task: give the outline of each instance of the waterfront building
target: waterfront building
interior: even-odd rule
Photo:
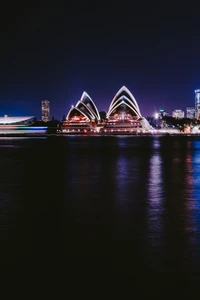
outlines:
[[[186,107],[186,117],[190,119],[194,119],[195,117],[195,108],[193,107]]]
[[[14,117],[6,115],[3,116],[5,117],[0,117],[0,134],[4,134],[2,135],[9,134],[7,135],[13,134],[15,135],[35,133],[45,133],[47,129],[48,128],[40,127],[36,127],[32,126],[33,121],[34,117],[32,116],[20,116]]]
[[[22,116],[14,117],[6,115],[3,116],[5,117],[0,117],[0,124],[3,125],[18,124],[24,124],[30,121],[35,117],[31,116]]]
[[[78,133],[87,132],[95,132],[101,120],[98,110],[95,104],[89,95],[84,91],[80,99],[75,106],[72,106],[67,115],[66,120],[62,124],[61,128],[61,132],[65,132],[67,133],[74,132]]]
[[[106,120],[102,121],[97,108],[94,102],[86,92],[83,92],[82,96],[75,106],[72,106],[67,115],[66,120],[62,122],[61,129],[61,133],[90,133],[94,132],[113,133],[133,133],[144,132],[152,130],[152,128],[149,123],[141,114],[140,109],[137,102],[131,92],[124,86],[116,93],[116,94],[110,104],[108,111],[106,115]]]
[[[200,117],[200,89],[196,89],[198,90],[195,90],[195,118],[199,119]]]
[[[47,100],[42,100],[42,121],[46,122],[50,121],[50,102]]]
[[[175,118],[180,118],[178,119],[184,118],[184,111],[179,109],[175,109],[177,110],[172,111],[172,117]]]
[[[104,126],[101,131],[110,133],[115,132],[142,132],[152,129],[149,123],[141,114],[140,109],[137,102],[131,92],[124,85],[116,94],[111,102],[107,115],[107,120]]]

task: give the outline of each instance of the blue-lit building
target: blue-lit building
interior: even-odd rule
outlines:
[[[194,119],[195,117],[195,108],[193,107],[186,107],[186,117],[190,119]]]
[[[198,120],[200,117],[200,89],[196,89],[198,90],[195,90],[195,116]]]

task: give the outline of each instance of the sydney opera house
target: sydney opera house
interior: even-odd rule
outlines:
[[[147,120],[142,116],[137,102],[131,92],[124,86],[116,93],[116,94],[110,104],[105,120],[102,120],[100,116],[97,108],[94,102],[86,92],[83,92],[82,96],[75,106],[72,106],[67,115],[66,119],[63,123],[61,127],[61,133],[94,133],[100,132],[105,134],[112,133],[133,133],[131,134],[148,132],[152,129]]]

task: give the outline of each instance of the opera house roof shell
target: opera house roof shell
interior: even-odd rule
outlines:
[[[75,106],[72,106],[68,113],[67,117],[67,121],[76,122],[87,122],[94,121],[99,122],[101,119],[97,108],[95,104],[88,94],[84,91],[80,99]]]
[[[4,117],[0,117],[0,124],[14,124],[23,122],[28,121],[34,118],[33,116],[16,117],[12,117],[5,115]]]
[[[111,102],[107,115],[107,119],[112,118],[117,118],[118,114],[123,111],[125,113],[131,117],[143,118],[142,117],[138,104],[131,92],[124,86],[122,86],[122,87],[116,94]]]

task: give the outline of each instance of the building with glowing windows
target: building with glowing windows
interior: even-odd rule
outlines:
[[[186,117],[190,119],[194,119],[195,117],[195,108],[193,107],[186,107]]]
[[[75,106],[72,106],[67,115],[66,119],[63,123],[61,127],[61,132],[66,133],[71,133],[75,132],[78,133],[95,132],[99,123],[100,123],[101,119],[97,108],[95,104],[89,95],[84,91],[80,99]]]
[[[46,122],[50,121],[50,102],[47,100],[42,100],[42,121]]]
[[[198,90],[195,90],[195,118],[199,119],[200,117],[200,89],[196,89]]]
[[[172,117],[175,118],[179,119],[184,118],[184,114],[185,115],[183,110],[177,109],[173,111],[172,112]]]

